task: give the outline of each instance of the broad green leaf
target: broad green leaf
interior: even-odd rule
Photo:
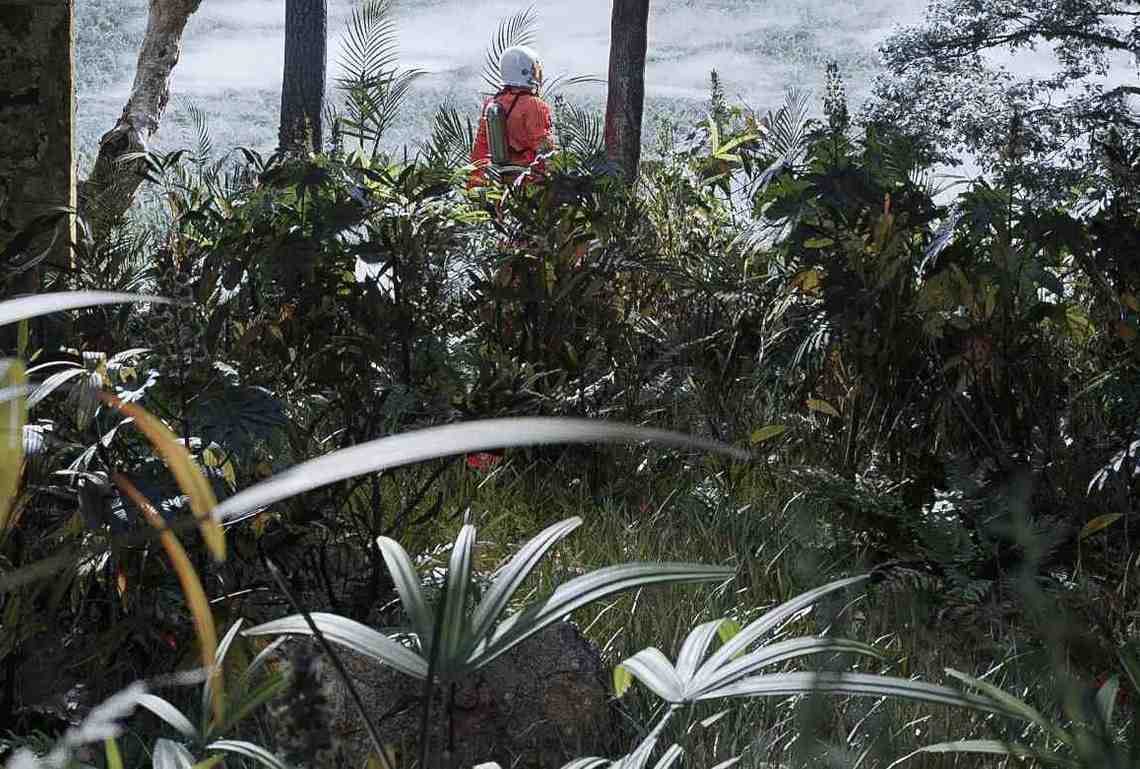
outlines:
[[[631,563],[602,568],[574,579],[558,587],[548,599],[532,605],[508,618],[497,627],[489,643],[476,650],[478,666],[485,664],[543,628],[587,604],[616,593],[648,585],[685,582],[723,581],[732,577],[736,569],[708,565],[664,562],[666,563]]]
[[[946,742],[922,747],[890,764],[889,769],[921,753],[967,753],[1009,756],[1026,759],[1035,759],[1046,764],[1077,769],[1081,764],[1049,752],[1042,753],[1023,745],[1002,743],[996,740],[961,740],[952,742]]]
[[[840,417],[840,412],[836,408],[826,401],[819,399],[808,399],[805,404],[810,410],[826,414],[835,417]]]
[[[254,514],[266,506],[296,495],[365,473],[370,473],[440,457],[498,448],[562,443],[627,442],[647,442],[719,452],[745,461],[750,457],[747,452],[722,443],[694,438],[670,431],[634,427],[591,420],[528,417],[484,420],[424,429],[367,442],[308,461],[230,497],[214,509],[215,520],[234,523],[244,514]]]
[[[137,404],[127,403],[109,393],[100,393],[100,398],[108,405],[134,420],[134,424],[141,430],[161,457],[174,476],[181,490],[188,496],[193,514],[198,522],[203,539],[215,560],[220,561],[225,560],[225,541],[223,529],[210,514],[217,504],[211,486],[182,443],[166,425]]]
[[[255,761],[271,769],[290,769],[287,765],[267,750],[255,744],[249,742],[232,740],[219,740],[206,745],[206,750],[213,750],[236,754]]]
[[[804,593],[772,609],[746,626],[712,655],[702,669],[711,671],[720,667],[771,631],[776,629],[794,615],[817,602],[820,598],[831,593],[863,582],[869,579],[870,575],[865,574],[836,581]]]
[[[0,360],[0,387],[5,391],[13,390],[13,397],[6,397],[0,400],[0,540],[8,528],[10,515],[18,494],[24,459],[24,428],[27,421],[27,400],[19,391],[27,382],[22,362],[15,359]]]
[[[1082,540],[1107,528],[1120,519],[1123,515],[1119,513],[1109,513],[1098,516],[1087,522],[1080,531],[1078,538]]]
[[[621,663],[631,674],[647,686],[660,698],[671,703],[679,703],[683,701],[684,693],[684,683],[671,663],[660,650],[650,647],[639,652]]]
[[[167,700],[151,694],[141,694],[138,698],[138,704],[152,713],[186,737],[193,738],[197,737],[197,731],[187,717]]]
[[[582,524],[581,517],[573,517],[552,525],[533,538],[495,575],[492,586],[486,592],[474,616],[472,634],[474,642],[470,650],[489,633],[506,608],[512,596],[553,545],[566,536]]]
[[[107,304],[124,303],[174,303],[172,300],[155,296],[125,293],[96,291],[76,291],[74,292],[58,292],[21,297],[0,302],[0,326],[57,312]]]
[[[364,655],[389,666],[402,673],[422,680],[427,676],[428,668],[426,660],[392,639],[365,625],[340,616],[326,613],[311,613],[310,617],[327,640]],[[312,636],[311,630],[303,615],[294,615],[257,626],[243,632],[243,636],[276,635],[286,634]]]
[[[423,592],[420,578],[410,557],[399,543],[387,537],[382,536],[377,539],[377,543],[396,588],[402,604],[412,623],[412,627],[419,641],[421,649],[425,655],[429,653],[432,640],[434,619]]]
[[[152,759],[153,769],[192,769],[195,763],[194,758],[186,748],[180,744],[168,739],[161,738],[156,741]]]
[[[751,443],[755,445],[779,436],[786,432],[787,426],[775,424],[763,427],[756,430],[751,434]]]

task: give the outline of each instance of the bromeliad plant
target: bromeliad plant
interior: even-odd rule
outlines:
[[[476,528],[464,524],[453,546],[443,596],[437,608],[430,607],[412,560],[398,542],[383,536],[377,541],[409,619],[414,646],[410,648],[358,622],[331,614],[315,613],[310,617],[326,638],[421,680],[436,676],[445,681],[476,671],[513,647],[577,609],[616,593],[653,584],[727,580],[734,572],[733,568],[683,563],[630,563],[599,569],[562,584],[550,597],[503,617],[518,589],[557,542],[582,524],[582,518],[574,517],[550,526],[525,545],[493,578],[490,586],[473,609],[469,600],[474,594],[473,556]],[[298,615],[267,623],[246,631],[246,635],[313,634],[305,617]]]

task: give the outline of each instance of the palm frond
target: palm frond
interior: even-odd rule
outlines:
[[[453,169],[466,165],[475,139],[475,128],[469,116],[463,116],[452,105],[443,105],[438,110],[433,120],[432,132],[430,138],[423,147],[423,152],[428,164],[440,168]]]
[[[597,112],[577,107],[558,99],[556,113],[556,129],[560,145],[563,150],[583,160],[590,159],[605,151],[604,142],[604,130],[602,118]]]
[[[498,92],[501,85],[499,66],[500,57],[505,50],[513,46],[530,45],[535,41],[537,28],[537,17],[534,7],[530,6],[523,11],[518,12],[500,21],[496,33],[486,51],[482,78],[490,93]]]
[[[790,87],[786,92],[784,104],[774,112],[769,112],[764,121],[768,127],[767,142],[771,151],[788,162],[793,162],[806,146],[811,126],[809,118],[810,100],[806,92]]]
[[[348,87],[373,81],[394,70],[398,57],[398,41],[392,0],[364,0],[359,6],[354,8],[346,27],[339,64],[343,74],[338,79],[338,84]]]
[[[208,119],[204,111],[195,105],[190,103],[187,109],[195,130],[195,147],[191,157],[192,162],[200,169],[204,169],[206,165],[210,160],[213,154],[212,138],[209,130]]]
[[[344,134],[357,138],[361,145],[370,141],[376,150],[382,137],[396,118],[414,80],[423,73],[418,70],[401,70],[398,66],[398,42],[392,0],[363,0],[362,4],[354,9],[346,27],[340,60],[341,75],[336,79],[337,86],[346,96],[345,115],[341,116],[337,124]]]
[[[544,82],[540,90],[540,96],[545,99],[550,99],[559,97],[563,89],[577,85],[590,84],[604,84],[608,81],[603,78],[593,75],[579,75],[575,76],[565,75],[558,75]]]

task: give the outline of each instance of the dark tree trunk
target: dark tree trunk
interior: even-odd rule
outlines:
[[[323,143],[322,113],[324,108],[327,58],[327,0],[286,0],[286,16],[284,61],[279,138],[279,148],[287,152],[320,151]]]
[[[637,177],[641,148],[641,131],[644,101],[644,77],[647,47],[649,0],[613,0],[612,13],[607,105],[605,119],[605,139],[608,157],[618,164],[626,180],[632,183]]]

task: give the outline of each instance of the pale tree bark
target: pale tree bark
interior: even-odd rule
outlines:
[[[605,119],[605,142],[609,158],[619,166],[625,179],[631,183],[637,178],[641,149],[641,134],[644,103],[644,76],[646,59],[649,0],[613,0],[612,12],[607,104]]]
[[[322,115],[325,101],[327,54],[327,0],[286,0],[285,46],[279,134],[279,148],[286,152],[320,151],[323,143]]]
[[[169,99],[169,85],[172,72],[180,57],[183,33],[188,20],[199,7],[201,0],[150,0],[147,26],[138,58],[136,72],[130,96],[116,125],[101,138],[98,155],[90,177],[81,186],[80,213],[91,227],[96,239],[101,239],[127,212],[142,181],[140,160],[119,162],[125,155],[145,150],[156,132]]]

